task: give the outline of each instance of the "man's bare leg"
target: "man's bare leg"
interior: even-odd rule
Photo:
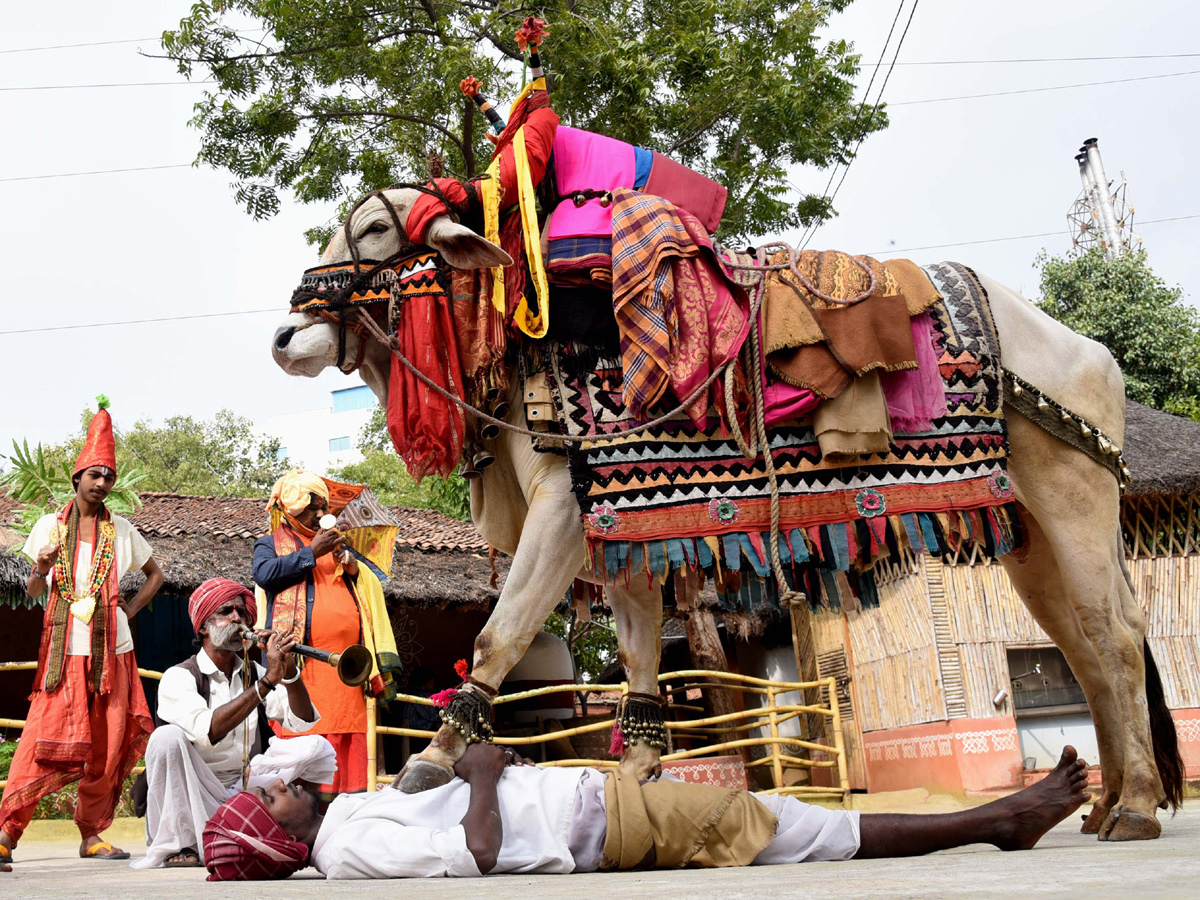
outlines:
[[[1017,793],[965,812],[932,815],[866,814],[860,817],[860,847],[854,858],[881,858],[915,856],[975,843],[990,843],[1003,850],[1031,849],[1044,834],[1086,802],[1087,764],[1078,758],[1075,749],[1068,744],[1054,770],[1041,781]]]

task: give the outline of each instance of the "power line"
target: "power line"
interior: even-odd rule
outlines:
[[[1180,53],[1176,54],[1152,54],[1101,56],[1031,58],[949,60],[913,61],[896,63],[901,66],[977,65],[1078,62],[1101,61],[1115,61],[1161,59],[1191,58],[1200,57],[1200,53]]]
[[[118,326],[217,318],[268,313],[280,313],[284,311],[280,308],[263,309],[188,315],[109,322],[52,326],[4,331],[0,331],[0,335],[15,335]]]
[[[60,90],[123,88],[157,86],[190,85],[213,83],[212,78],[200,81],[141,82],[125,83],[112,83],[20,86],[0,87],[0,92],[43,91]]]
[[[125,39],[41,46],[20,48],[0,49],[0,55],[48,51],[139,43],[149,41],[161,41],[161,34],[151,37],[132,39]],[[257,28],[236,31],[238,35],[266,32],[266,28]]]
[[[148,171],[183,168],[192,168],[192,163],[181,164],[150,166],[87,171],[28,176],[8,177],[0,178],[0,182],[14,182],[60,178],[110,174],[119,173]]]
[[[897,43],[891,62],[880,89],[863,133],[855,147],[850,159],[843,169],[841,178],[831,194],[826,193],[831,207],[838,193],[848,174],[850,166],[856,157],[882,101],[883,95],[895,66],[897,59],[910,27],[920,0],[913,0],[908,19]],[[821,222],[815,222],[810,230],[806,233],[800,245],[801,250],[805,247],[818,230]]]
[[[1053,91],[1093,86],[1135,82],[1200,74],[1200,69],[1191,71],[1162,74],[1130,78],[1052,86],[951,97],[933,98],[889,103],[889,107],[893,107],[960,100],[977,99],[988,97],[1002,96]]]
[[[856,129],[869,98],[870,91],[879,68],[884,59],[897,23],[904,7],[905,0],[900,0],[879,57],[855,115],[851,128],[852,133]],[[827,197],[837,172],[839,163],[835,162],[824,190],[822,192],[822,198]],[[801,247],[806,242],[810,229],[806,229],[801,238]],[[861,139],[855,149],[861,144]],[[816,228],[815,224],[809,228]]]
[[[906,253],[916,251],[1005,242],[1052,236],[1069,235],[1069,231],[1063,230],[1050,232],[959,242],[895,249],[891,248],[877,251],[870,251],[866,255],[872,256],[884,254]],[[1138,228],[1148,225],[1195,219],[1200,219],[1200,214],[1189,215],[1137,221]]]

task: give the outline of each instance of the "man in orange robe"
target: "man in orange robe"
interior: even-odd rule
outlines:
[[[254,581],[266,593],[265,627],[322,650],[341,652],[349,645],[363,642],[362,616],[355,586],[358,579],[375,577],[366,565],[360,566],[336,528],[320,528],[320,518],[328,512],[329,490],[323,479],[310,473],[295,471],[286,473],[274,486],[268,506],[282,512],[282,521],[272,534],[256,541],[253,562]],[[321,786],[326,794],[365,790],[367,779],[366,706],[364,688],[344,685],[332,666],[310,662],[304,667],[302,678],[314,706],[322,711],[320,722],[305,734],[324,734],[337,753],[337,771],[332,784]]]
[[[153,726],[138,673],[128,621],[150,601],[164,582],[149,544],[126,519],[109,513],[104,503],[116,480],[116,463],[111,418],[104,407],[91,420],[86,443],[74,467],[75,498],[60,512],[43,516],[34,526],[22,551],[35,562],[26,587],[31,598],[48,595],[31,705],[0,805],[0,863],[7,862],[41,798],[79,780],[74,819],[82,838],[80,857],[95,859],[127,859],[130,855],[98,837],[111,825],[124,782],[143,753]],[[131,601],[121,600],[119,578],[136,568],[145,572],[146,582]]]

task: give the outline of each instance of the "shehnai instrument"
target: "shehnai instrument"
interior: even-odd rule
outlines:
[[[333,666],[337,671],[339,679],[348,686],[360,686],[369,679],[372,662],[372,655],[366,647],[360,644],[352,644],[340,652],[325,651],[307,645],[296,643],[289,652]],[[264,643],[253,630],[245,626],[239,626],[243,640]]]

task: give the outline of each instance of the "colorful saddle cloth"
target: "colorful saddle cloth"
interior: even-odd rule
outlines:
[[[947,409],[925,430],[895,433],[888,451],[842,466],[823,459],[812,427],[802,420],[768,428],[780,487],[781,519],[780,549],[788,582],[806,591],[814,608],[844,603],[872,605],[877,599],[873,565],[884,558],[899,559],[904,552],[944,554],[973,550],[990,557],[1001,556],[1020,543],[1012,486],[1006,473],[1007,439],[1002,407],[999,346],[985,293],[971,270],[952,262],[923,269],[943,298],[928,308]],[[745,460],[732,438],[718,435],[715,414],[702,430],[685,416],[622,440],[570,445],[566,451],[589,547],[588,565],[610,583],[642,573],[664,576],[673,569],[700,567],[726,584],[743,583],[723,596],[732,609],[772,601],[776,586],[755,582],[769,577],[769,493],[762,462]],[[623,378],[620,358],[597,360],[572,344],[550,355],[550,382],[561,429],[572,435],[614,434],[630,429],[634,421],[622,402]]]

